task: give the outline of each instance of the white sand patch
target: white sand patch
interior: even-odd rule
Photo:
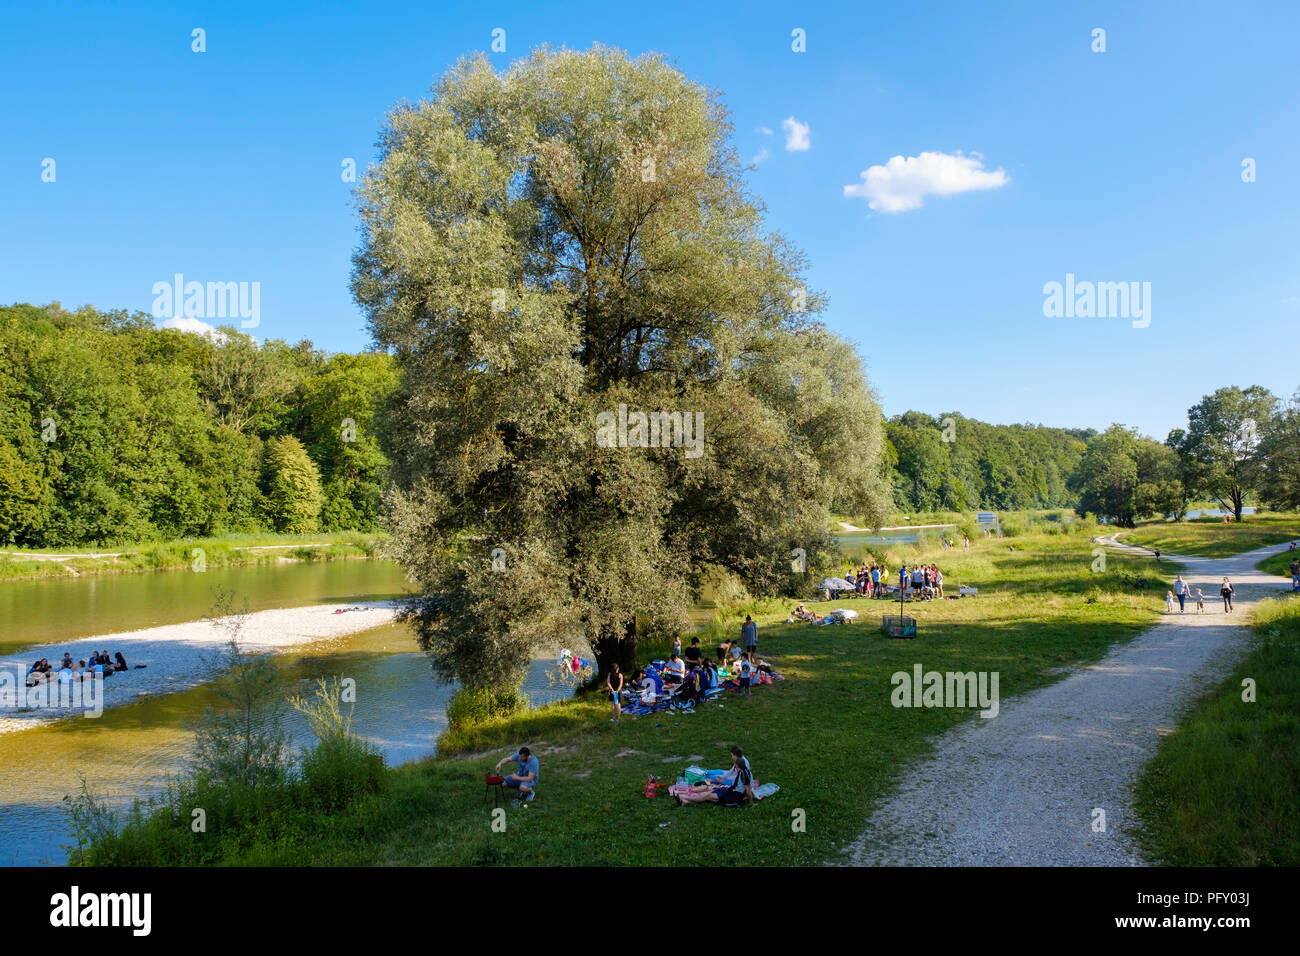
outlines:
[[[82,711],[28,706],[26,675],[33,662],[46,657],[56,668],[67,651],[77,661],[88,658],[93,651],[122,652],[130,669],[105,679],[102,703],[106,708],[130,703],[144,696],[175,693],[196,687],[214,677],[214,663],[221,649],[229,642],[231,617],[218,620],[201,620],[34,646],[0,659],[0,734],[73,715],[80,716]],[[392,602],[363,602],[356,604],[329,604],[255,612],[246,615],[239,639],[240,648],[253,652],[272,652],[316,641],[341,637],[393,622],[397,606]]]

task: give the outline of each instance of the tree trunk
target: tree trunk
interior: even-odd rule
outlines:
[[[593,645],[597,668],[597,686],[603,686],[613,664],[617,664],[627,680],[638,667],[636,619],[632,617],[625,624],[622,632],[607,633],[596,640]]]
[[[1242,519],[1243,503],[1244,495],[1241,489],[1234,487],[1232,491],[1232,500],[1234,513],[1236,522],[1240,523]]]

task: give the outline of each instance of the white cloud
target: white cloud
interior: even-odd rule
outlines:
[[[782,127],[786,134],[785,150],[790,151],[806,151],[810,149],[810,126],[797,120],[792,116],[782,121]]]
[[[984,170],[981,154],[964,155],[960,150],[953,154],[926,151],[915,157],[894,156],[884,165],[874,165],[861,173],[861,183],[844,186],[845,198],[865,198],[872,210],[888,213],[897,213],[922,207],[926,195],[949,195],[975,190],[998,188],[1010,181],[1003,169],[992,171]]]
[[[176,317],[167,319],[161,323],[161,328],[174,330],[191,334],[201,335],[220,345],[224,345],[230,339],[227,335],[206,322],[190,317]],[[256,343],[256,339],[246,333],[240,333],[251,341]]]
[[[757,132],[769,136],[773,134],[773,130],[769,127],[765,126],[761,126],[757,128]]]
[[[769,151],[765,148],[760,148],[759,152],[752,158],[751,162],[755,165],[759,164],[770,157]]]

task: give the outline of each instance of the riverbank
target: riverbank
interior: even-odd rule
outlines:
[[[230,641],[237,616],[208,619],[36,645],[0,658],[0,734],[60,719],[91,719],[88,705],[74,709],[45,706],[44,694],[32,701],[24,679],[33,661],[47,657],[56,667],[66,651],[76,660],[88,659],[92,651],[122,652],[130,669],[104,680],[102,703],[104,709],[137,702],[143,697],[181,692],[199,686],[216,676],[218,651]],[[364,602],[357,604],[325,604],[260,611],[243,616],[238,632],[238,646],[250,652],[272,652],[320,640],[340,637],[393,622],[397,610],[394,602]]]
[[[813,605],[818,611],[849,606],[862,615],[853,626],[786,624],[784,612],[757,613],[760,652],[785,678],[745,699],[729,694],[689,715],[663,714],[612,724],[603,694],[590,694],[477,728],[474,754],[449,754],[385,771],[379,791],[332,813],[299,805],[200,842],[169,832],[189,815],[161,815],[134,825],[95,848],[88,861],[110,865],[217,864],[455,865],[497,863],[516,865],[717,865],[812,864],[834,859],[856,838],[873,805],[894,787],[900,769],[929,749],[929,739],[958,723],[976,720],[974,709],[950,707],[897,708],[891,701],[894,673],[910,674],[918,662],[928,669],[998,672],[1003,699],[1051,683],[1142,631],[1161,614],[1164,581],[1140,591],[1132,583],[1170,570],[1145,557],[1118,555],[1098,574],[1087,533],[1021,536],[1011,552],[1005,541],[973,540],[970,552],[933,552],[948,581],[976,584],[979,597],[907,605],[920,622],[920,635],[912,641],[890,640],[879,631],[880,614],[893,612],[891,603],[862,600]],[[679,808],[670,800],[643,797],[647,775],[673,779],[688,763],[724,767],[731,742],[744,747],[759,782],[777,782],[781,792],[748,809]],[[505,832],[494,832],[491,803],[484,804],[483,775],[498,759],[527,742],[541,758],[541,789],[529,809],[509,810]]]
[[[385,536],[366,532],[338,532],[327,534],[301,535],[232,535],[210,538],[147,542],[96,549],[77,548],[28,550],[14,549],[0,550],[0,583],[55,577],[131,573],[144,571],[189,570],[306,561],[376,558]]]

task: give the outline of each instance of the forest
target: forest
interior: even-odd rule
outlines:
[[[81,308],[70,312],[57,304],[0,306],[0,545],[35,548],[82,546],[257,532],[382,531],[390,462],[383,426],[399,385],[398,365],[385,351],[327,354],[309,342],[256,341],[230,327],[210,337],[160,328],[148,313]],[[1198,495],[1239,514],[1247,497],[1289,510],[1300,505],[1300,416],[1295,399],[1284,403],[1261,388],[1223,388],[1189,408],[1188,426],[1158,441],[1117,424],[1103,431],[1024,424],[994,425],[953,412],[934,416],[914,410],[884,420],[883,459],[895,509],[906,512],[1075,508],[1127,526],[1145,517],[1180,513]]]
[[[210,337],[159,328],[151,314],[83,308],[67,312],[56,303],[43,307],[21,304],[0,308],[0,544],[24,547],[67,547],[263,531],[298,533],[338,530],[378,529],[388,464],[375,427],[379,410],[394,389],[397,372],[384,352],[327,355],[308,342],[255,341],[229,327]]]

